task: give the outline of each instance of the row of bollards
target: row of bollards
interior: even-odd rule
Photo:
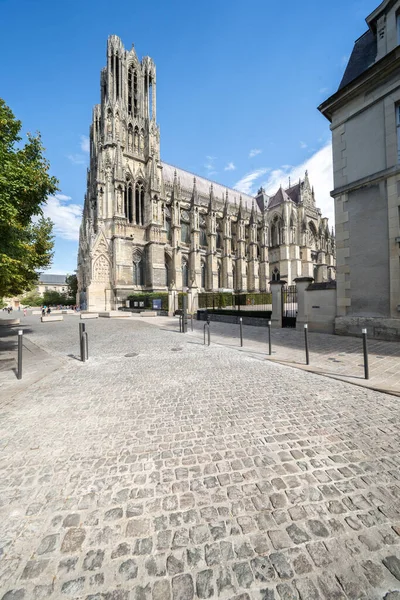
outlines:
[[[364,362],[364,375],[365,379],[369,379],[368,351],[367,344],[367,329],[362,329]],[[308,324],[304,324],[305,351],[306,365],[310,365],[310,354],[309,347],[308,328]],[[204,337],[203,344],[206,345],[206,331],[207,329],[208,341],[208,346],[210,346],[210,321],[208,316],[207,321],[204,325],[203,336]],[[267,328],[268,326],[268,353],[270,357],[272,354],[271,329],[271,321],[268,321]],[[239,327],[240,347],[243,347],[243,320],[240,316],[239,321]],[[192,317],[192,332],[193,330],[193,314]]]

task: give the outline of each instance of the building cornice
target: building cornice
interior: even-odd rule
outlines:
[[[395,70],[400,67],[400,46],[397,47],[375,63],[355,79],[339,90],[320,105],[318,106],[318,110],[332,123],[332,117],[334,112],[351,101],[354,98],[367,91],[370,91],[372,86],[376,87],[388,77]]]
[[[392,176],[396,176],[400,174],[400,165],[395,165],[369,176],[367,176],[340,187],[336,188],[329,194],[334,198],[337,196],[348,193],[352,191],[378,183]]]

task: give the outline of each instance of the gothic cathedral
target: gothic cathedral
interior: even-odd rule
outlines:
[[[90,310],[109,310],[122,306],[129,295],[135,292],[195,288],[199,291],[268,291],[270,280],[284,279],[290,284],[296,277],[310,276],[321,282],[335,277],[335,239],[317,206],[306,171],[305,178],[287,189],[280,188],[274,196],[268,196],[262,187],[254,198],[162,162],[160,156],[160,131],[156,119],[156,68],[151,58],[145,56],[140,62],[133,47],[127,52],[117,36],[110,36],[107,46],[107,67],[101,71],[101,104],[94,106],[90,137],[90,163],[78,251],[78,284],[81,307]]]

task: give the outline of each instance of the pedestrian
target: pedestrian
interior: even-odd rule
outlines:
[[[26,317],[27,315],[27,310],[25,307],[23,310],[23,316]]]
[[[42,308],[42,317],[46,316],[46,308],[44,305]]]
[[[47,309],[47,315],[50,315],[51,312],[50,305]]]

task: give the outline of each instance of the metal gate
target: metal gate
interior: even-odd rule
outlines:
[[[297,290],[296,285],[287,285],[282,288],[282,328],[296,328],[296,319],[298,307],[297,302]]]

